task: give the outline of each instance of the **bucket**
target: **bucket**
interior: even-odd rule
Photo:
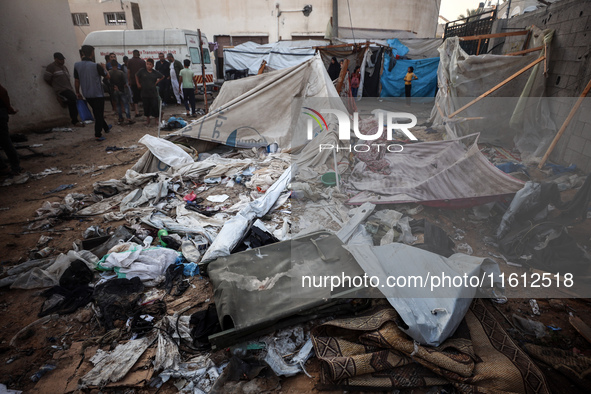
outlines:
[[[336,173],[334,172],[328,172],[324,174],[323,174],[321,178],[322,183],[326,186],[335,186],[336,184]],[[340,177],[339,175],[339,179],[340,181]]]

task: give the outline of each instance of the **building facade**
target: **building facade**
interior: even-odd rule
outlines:
[[[10,117],[10,132],[16,132],[33,128],[39,128],[68,124],[68,111],[60,106],[53,90],[43,79],[46,66],[54,61],[53,52],[60,52],[65,56],[68,69],[73,73],[74,63],[80,59],[67,0],[2,0],[2,22],[0,26],[0,34],[5,38],[2,42],[2,53],[7,55],[5,61],[0,63],[0,83],[8,90],[13,106],[19,110],[17,114]]]
[[[69,0],[70,11],[71,15],[71,23],[74,27],[77,42],[80,47],[88,33],[100,30],[122,30],[143,29],[139,1],[107,0]]]

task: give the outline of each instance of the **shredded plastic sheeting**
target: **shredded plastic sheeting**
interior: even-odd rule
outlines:
[[[94,363],[95,367],[85,375],[80,382],[82,386],[97,386],[101,387],[111,382],[117,382],[123,378],[146,350],[156,339],[157,335],[154,333],[149,336],[135,340],[131,340],[124,344],[120,344],[112,352],[105,352],[99,349],[90,361]]]
[[[28,289],[58,286],[60,278],[73,261],[78,260],[82,260],[92,270],[98,259],[95,255],[88,251],[80,251],[78,252],[71,250],[66,255],[60,254],[51,265],[44,269],[37,267],[23,273],[12,283],[11,288]]]
[[[378,287],[398,313],[408,327],[404,331],[415,340],[422,344],[437,346],[454,333],[464,316],[477,292],[477,288],[457,286],[431,288],[432,281],[428,280],[428,274],[454,276],[474,275],[479,277],[492,275],[493,282],[497,282],[501,270],[493,260],[459,254],[455,254],[448,258],[410,246],[399,243],[392,243],[384,246],[358,245],[349,245],[344,247],[352,254],[368,276],[377,276],[382,284],[387,284],[387,277],[417,277],[426,278],[426,286],[391,286]],[[490,288],[491,280],[482,286],[483,290]]]
[[[251,202],[237,213],[235,216],[226,222],[201,261],[208,262],[222,256],[226,256],[230,255],[230,251],[238,244],[248,229],[250,225],[256,218],[261,217],[268,213],[285,189],[291,180],[292,174],[292,167],[289,167],[281,176],[266,192],[263,196]]]
[[[383,158],[389,162],[390,175],[385,175],[369,171],[365,162],[358,162],[350,175],[350,182],[355,189],[363,192],[348,201],[352,204],[360,204],[368,201],[375,204],[419,202],[438,202],[444,205],[459,203],[475,205],[491,201],[500,196],[507,196],[515,193],[522,188],[523,182],[508,175],[493,166],[479,150],[477,143],[477,135],[472,135],[456,140],[407,144],[402,152],[386,153]],[[488,201],[482,201],[483,198],[492,198]]]
[[[162,162],[174,168],[193,163],[194,161],[192,157],[181,148],[169,141],[146,134],[138,141],[147,146],[151,153],[155,156]]]

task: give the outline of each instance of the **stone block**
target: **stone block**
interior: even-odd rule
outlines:
[[[582,154],[588,158],[591,158],[591,140],[586,140],[585,146],[584,146]]]
[[[588,31],[582,31],[575,33],[571,33],[571,35],[575,35],[574,40],[572,43],[573,46],[581,46],[585,47],[588,46],[591,41],[591,31],[587,30]]]
[[[581,137],[573,135],[572,134],[568,142],[567,147],[578,153],[582,153],[584,147],[585,141],[586,140]]]

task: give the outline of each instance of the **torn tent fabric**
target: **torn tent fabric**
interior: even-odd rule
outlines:
[[[359,205],[365,202],[371,202],[375,204],[419,202],[426,205],[454,207],[468,207],[494,201],[514,194],[523,187],[523,182],[504,173],[492,165],[479,150],[477,143],[478,134],[454,140],[406,144],[402,152],[388,152],[382,157],[389,162],[389,167],[381,170],[391,172],[387,175],[370,171],[365,162],[358,162],[351,173],[350,184],[361,193],[348,200],[350,204]]]
[[[170,134],[167,138],[172,141],[191,139],[197,139],[219,143],[238,148],[248,148],[266,146],[272,143],[277,143],[280,149],[302,147],[306,142],[307,116],[302,113],[302,107],[311,106],[317,110],[334,109],[347,113],[319,56],[315,55],[312,59],[293,67],[224,83],[223,87],[213,103],[208,114],[180,130]],[[311,100],[312,104],[305,104]]]
[[[352,256],[342,246],[342,242],[334,235],[324,232],[310,234],[290,241],[281,242],[224,257],[220,257],[208,264],[208,274],[213,285],[214,299],[222,329],[251,330],[257,327],[266,327],[282,319],[309,311],[313,308],[330,302],[333,295],[343,291],[342,287],[331,292],[331,287],[302,287],[302,277],[309,275],[330,275],[343,272],[350,276],[358,275],[363,276],[363,271]]]

